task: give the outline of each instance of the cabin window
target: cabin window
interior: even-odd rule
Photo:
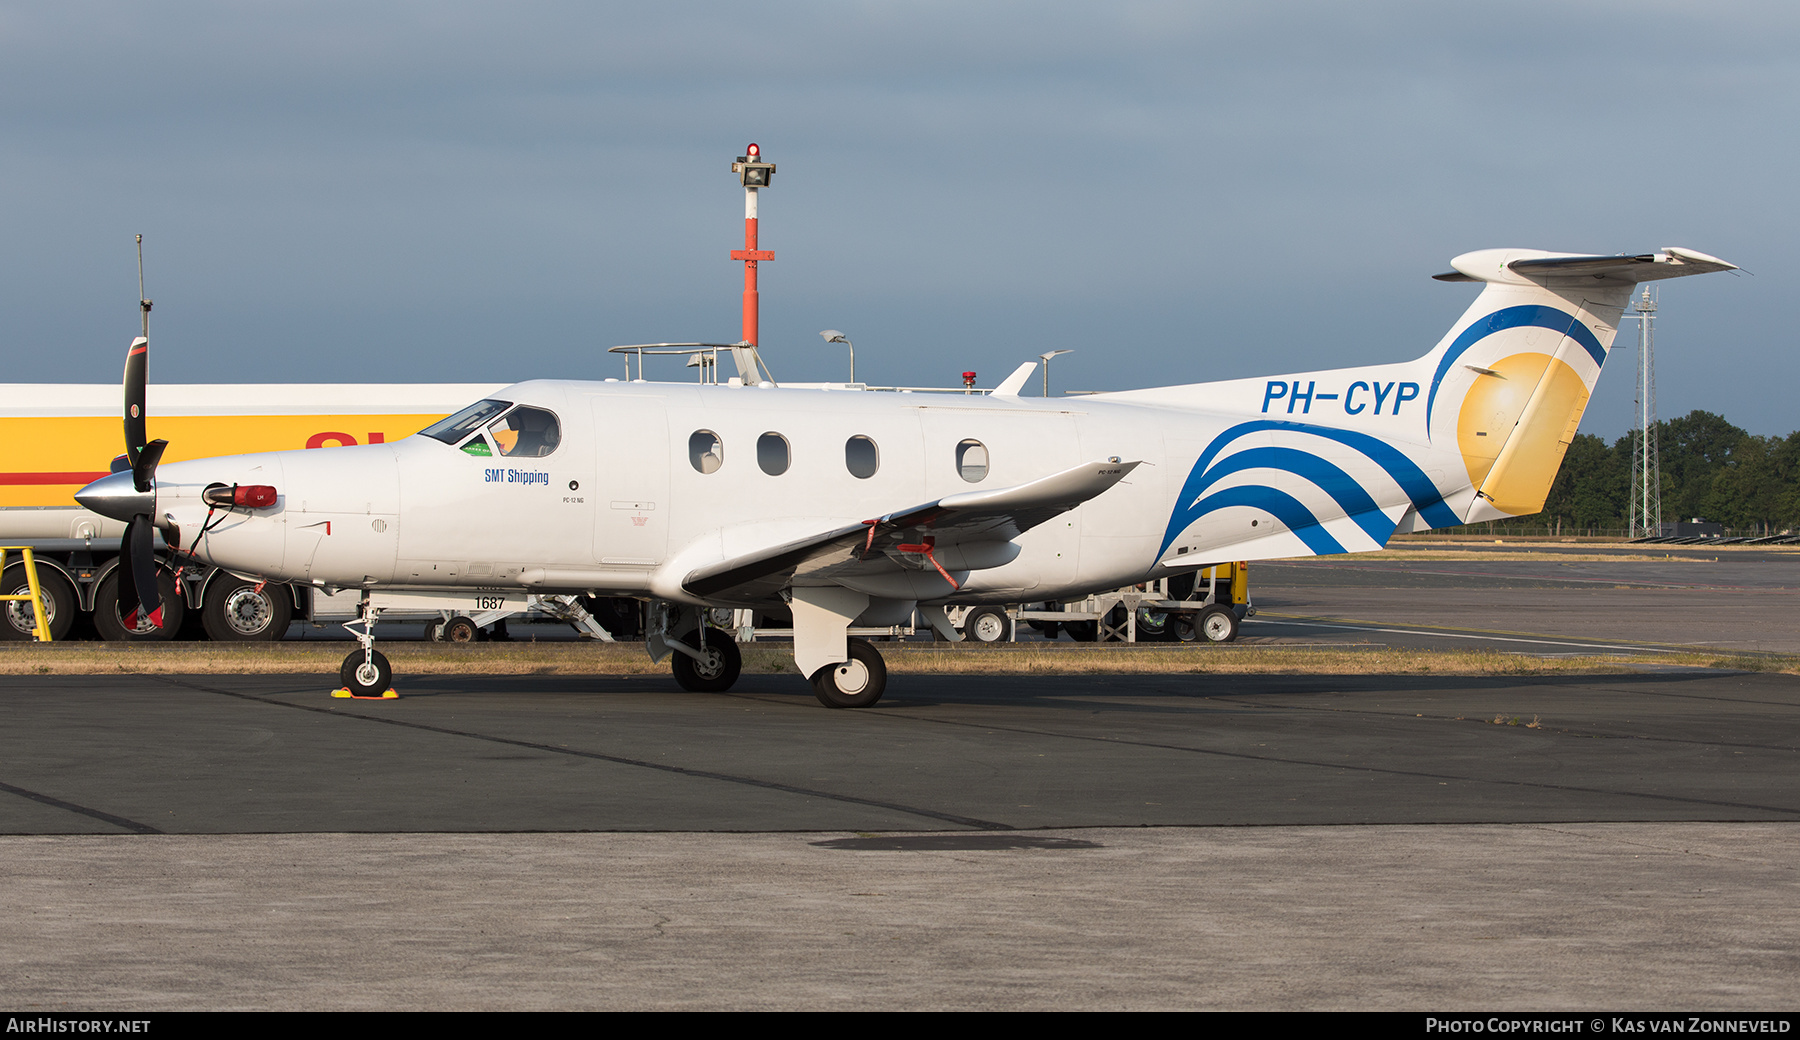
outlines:
[[[868,436],[859,435],[851,437],[846,443],[845,450],[846,467],[852,475],[860,479],[867,479],[873,476],[879,468],[879,453],[876,444]]]
[[[790,463],[790,450],[788,441],[779,433],[769,432],[762,435],[757,442],[757,454],[759,467],[766,473],[772,476],[777,476],[786,472]]]
[[[723,445],[718,435],[711,430],[698,430],[691,434],[688,448],[691,466],[699,473],[708,474],[715,472],[723,465]]]
[[[546,457],[554,451],[560,443],[560,425],[556,416],[547,410],[521,405],[488,427],[488,434],[502,456],[520,458]]]
[[[956,462],[958,473],[964,480],[972,483],[982,481],[988,473],[989,463],[988,449],[976,439],[962,440],[956,447]]]
[[[509,402],[494,400],[485,400],[476,403],[424,429],[421,434],[451,445],[457,444],[489,420],[510,406]]]

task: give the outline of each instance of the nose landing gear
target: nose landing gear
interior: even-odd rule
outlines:
[[[373,627],[382,609],[371,605],[365,596],[360,619],[343,625],[356,636],[361,647],[346,656],[339,671],[343,687],[333,692],[333,698],[396,700],[399,696],[392,688],[392,668],[385,656],[374,649]]]

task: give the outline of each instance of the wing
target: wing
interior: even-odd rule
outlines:
[[[961,493],[873,519],[748,553],[694,570],[682,580],[684,590],[699,597],[754,601],[765,599],[793,584],[822,585],[847,576],[870,576],[929,565],[945,570],[935,560],[936,550],[975,544],[1010,542],[1024,532],[1108,490],[1140,464],[1113,460],[1086,463],[1035,481],[1006,488]]]

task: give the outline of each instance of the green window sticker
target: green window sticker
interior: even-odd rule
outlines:
[[[484,438],[476,437],[463,446],[461,450],[465,453],[476,456],[491,457],[493,453]]]

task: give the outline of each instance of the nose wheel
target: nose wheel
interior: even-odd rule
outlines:
[[[371,649],[365,654],[362,650],[354,651],[345,658],[340,670],[340,679],[344,687],[336,692],[335,696],[363,699],[397,699],[398,695],[391,689],[392,677],[391,665],[382,653]]]

